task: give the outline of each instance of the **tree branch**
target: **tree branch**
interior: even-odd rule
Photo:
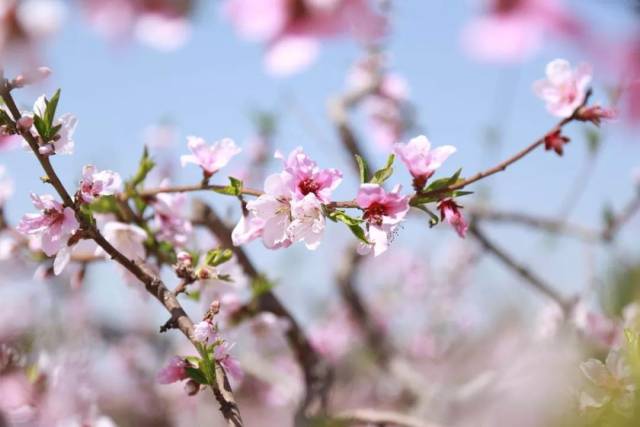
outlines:
[[[477,226],[473,220],[472,220],[468,230],[480,243],[483,247],[494,255],[504,264],[516,273],[535,289],[556,302],[566,314],[571,310],[573,304],[562,296],[543,280],[538,277],[527,268],[514,260],[503,250],[494,244]]]
[[[341,412],[333,416],[334,420],[345,423],[349,425],[356,424],[362,424],[380,426],[417,427],[439,427],[438,425],[426,422],[416,418],[394,412],[374,409],[355,409]]]
[[[60,180],[50,162],[50,158],[39,153],[38,143],[29,130],[20,130],[20,134],[28,144],[45,172],[47,176],[47,181],[52,185],[67,207],[74,209],[81,228],[86,232],[86,236],[96,242],[108,255],[131,273],[144,284],[146,290],[158,300],[171,315],[180,331],[195,345],[195,340],[193,336],[193,323],[184,310],[177,299],[161,280],[148,271],[144,267],[129,259],[109,243],[95,226],[87,222],[79,212],[70,195]],[[221,408],[222,413],[229,426],[239,427],[243,425],[239,410],[228,382],[224,369],[216,363],[216,385],[212,386]],[[14,121],[18,121],[22,116],[11,94],[11,89],[7,81],[2,80],[0,90],[0,95],[9,109]]]
[[[322,411],[326,409],[328,391],[331,385],[333,373],[328,363],[313,348],[297,321],[276,296],[273,292],[267,291],[260,294],[257,298],[255,307],[247,306],[242,310],[254,314],[265,311],[287,320],[290,326],[286,333],[289,344],[304,374],[306,393],[296,415],[297,422],[303,422],[314,405],[319,404]],[[234,246],[231,237],[231,229],[218,216],[213,209],[201,201],[197,200],[194,203],[194,224],[205,226],[216,236],[221,246],[232,250],[243,271],[254,281],[262,277],[242,247]]]

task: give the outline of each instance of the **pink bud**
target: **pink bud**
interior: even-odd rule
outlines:
[[[213,274],[209,267],[202,267],[197,271],[197,275],[199,280],[207,280],[211,278]]]
[[[26,130],[30,129],[33,124],[33,118],[29,116],[23,116],[17,121],[17,125],[20,130]]]
[[[557,130],[549,133],[544,137],[545,150],[554,150],[558,155],[563,156],[563,146],[569,142],[571,142],[569,138],[561,134],[561,130]]]
[[[191,254],[185,251],[179,251],[177,254],[177,259],[180,264],[183,264],[187,266],[191,266],[193,261],[192,256]]]
[[[38,150],[41,155],[49,155],[53,154],[54,150],[54,148],[51,144],[48,144],[40,146]]]
[[[42,66],[37,69],[40,79],[45,79],[49,77],[52,73],[52,69],[48,67],[44,66]]]
[[[25,75],[21,74],[20,74],[14,78],[12,82],[12,85],[17,88],[21,88],[28,84],[28,80]]]
[[[601,106],[596,104],[596,105],[580,108],[576,115],[576,119],[582,121],[589,121],[598,126],[600,125],[602,120],[612,120],[617,117],[617,113],[614,109],[601,107]]]

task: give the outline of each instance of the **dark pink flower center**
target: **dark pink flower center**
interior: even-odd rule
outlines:
[[[364,212],[363,218],[370,223],[380,225],[382,224],[383,216],[385,216],[387,212],[387,209],[385,205],[377,202],[373,202],[369,207],[365,209],[365,214]]]
[[[299,182],[298,187],[300,191],[303,195],[306,195],[310,193],[316,194],[316,193],[320,188],[320,184],[316,181],[311,178],[306,178]]]
[[[47,218],[49,221],[50,225],[52,225],[63,222],[65,217],[63,212],[55,209],[45,209],[44,214]]]

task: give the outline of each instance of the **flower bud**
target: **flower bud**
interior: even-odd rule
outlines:
[[[185,251],[179,251],[177,254],[177,259],[179,263],[184,265],[187,266],[191,266],[193,261],[192,255],[189,253]]]
[[[43,80],[49,77],[52,73],[52,69],[48,67],[44,66],[37,68],[37,72],[40,79]]]
[[[28,80],[27,77],[23,74],[19,74],[19,75],[15,77],[11,83],[16,88],[21,88],[28,84]]]
[[[549,133],[545,135],[544,140],[545,150],[554,150],[558,155],[563,156],[563,146],[569,142],[571,142],[569,138],[561,134],[561,130],[559,129]]]
[[[600,126],[602,120],[612,120],[617,117],[617,113],[614,109],[601,107],[601,106],[596,104],[592,106],[587,107],[583,107],[579,109],[576,115],[576,119],[582,121],[589,121],[596,125],[596,126]]]
[[[213,270],[209,267],[204,267],[200,268],[197,272],[197,276],[199,280],[207,280],[213,277],[214,275]]]
[[[194,379],[190,379],[185,383],[184,388],[185,391],[188,396],[193,396],[197,394],[199,392],[200,388],[200,384],[193,380]]]
[[[54,147],[50,144],[46,144],[39,147],[38,152],[42,155],[50,155],[54,153]]]
[[[33,124],[33,118],[29,116],[22,116],[17,122],[17,126],[19,130],[26,131],[24,130],[29,130]]]

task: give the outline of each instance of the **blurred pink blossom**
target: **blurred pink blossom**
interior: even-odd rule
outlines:
[[[208,320],[204,320],[194,325],[194,339],[205,344],[211,345],[215,343],[218,339],[218,335],[216,330],[212,322]]]
[[[226,371],[237,381],[241,381],[244,377],[244,373],[239,362],[229,354],[230,350],[233,348],[233,344],[229,344],[227,341],[223,341],[215,347],[214,353],[214,357],[217,362],[221,364]]]
[[[186,194],[182,193],[161,193],[155,196],[155,200],[152,203],[154,210],[154,219],[153,224],[159,230],[158,237],[180,247],[185,246],[192,232],[192,225],[188,217],[187,209],[188,199]],[[165,186],[169,184],[165,181],[161,186]]]
[[[119,174],[110,170],[99,171],[92,165],[83,166],[82,177],[80,184],[79,194],[84,202],[89,203],[101,196],[114,195],[122,190],[122,181]]]
[[[267,49],[265,60],[268,71],[276,75],[287,75],[297,72],[311,64],[315,59],[319,50],[320,39],[341,35],[349,33],[361,42],[370,42],[384,35],[387,20],[373,10],[368,0],[332,0],[328,1],[308,0],[266,0],[258,2],[251,0],[228,0],[225,5],[225,13],[241,36],[251,40],[266,43]]]
[[[451,154],[455,153],[456,149],[454,146],[448,145],[431,149],[431,145],[426,136],[422,135],[412,138],[407,144],[399,143],[394,144],[394,151],[409,170],[414,179],[417,189],[421,189],[427,181]]]
[[[191,36],[191,24],[188,18],[189,6],[188,1],[154,0],[143,0],[139,1],[125,0],[83,0],[82,5],[88,20],[95,30],[110,41],[121,42],[134,38],[140,43],[160,51],[174,51],[184,46]]]
[[[25,214],[16,229],[21,233],[27,235],[39,236],[41,239],[41,247],[47,256],[57,255],[54,262],[56,274],[59,274],[69,260],[70,256],[70,250],[67,245],[67,242],[71,236],[79,227],[74,211],[69,207],[64,207],[61,203],[54,200],[52,196],[48,195],[39,196],[32,193],[31,197],[34,206],[42,212],[35,214]]]
[[[545,37],[552,35],[582,41],[585,37],[583,24],[564,5],[562,0],[486,0],[486,13],[473,19],[465,28],[462,34],[462,44],[471,55],[479,59],[487,61],[510,62],[518,62],[526,59],[542,47]]]
[[[0,165],[0,208],[4,205],[13,193],[14,189],[13,181],[8,177],[7,178],[6,169],[4,165]]]
[[[546,102],[547,110],[552,114],[558,117],[565,118],[570,116],[583,102],[592,79],[592,75],[591,66],[587,64],[581,64],[576,69],[572,69],[568,61],[561,59],[556,59],[547,64],[546,69],[546,79],[536,81],[533,86],[534,93]]]
[[[462,207],[456,203],[453,199],[444,199],[437,205],[441,215],[441,221],[447,221],[455,230],[461,238],[465,238],[468,226],[460,210]]]
[[[192,154],[181,156],[181,163],[183,167],[188,163],[192,163],[201,167],[206,177],[210,177],[220,169],[228,164],[232,157],[240,153],[241,149],[230,139],[226,138],[216,142],[212,145],[207,145],[204,139],[193,136],[188,136],[188,146]]]
[[[115,248],[129,259],[139,261],[145,259],[145,252],[144,243],[147,238],[147,233],[141,228],[135,225],[122,223],[115,221],[109,221],[103,226],[102,231],[105,237]],[[100,247],[98,253],[107,255]]]
[[[176,382],[183,380],[187,378],[186,367],[188,366],[184,359],[178,356],[174,356],[158,373],[156,379],[159,384],[168,384]]]

